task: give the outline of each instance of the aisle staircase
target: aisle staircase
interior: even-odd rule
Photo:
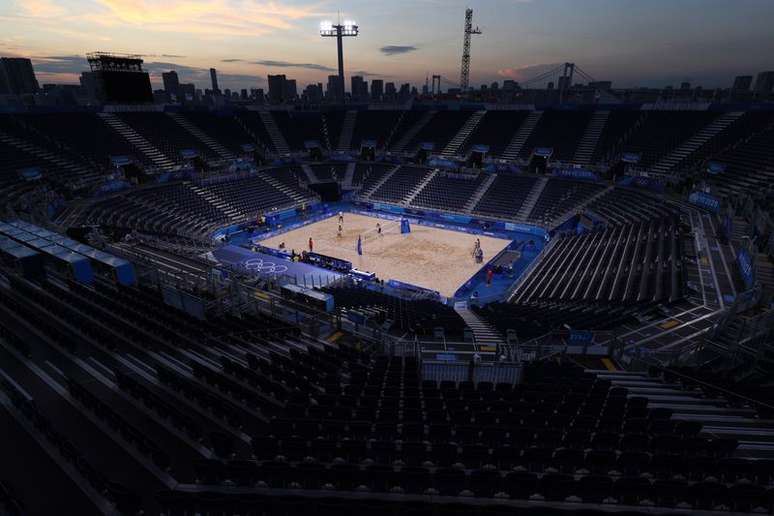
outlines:
[[[386,173],[373,185],[366,191],[361,194],[361,198],[368,198],[375,192],[385,183],[389,180],[392,176],[400,167],[400,165],[396,165],[395,167]]]
[[[541,118],[543,113],[542,111],[532,111],[519,128],[514,135],[511,141],[502,153],[501,158],[504,159],[514,160],[518,158],[526,142]]]
[[[301,164],[301,168],[307,178],[309,184],[314,184],[319,182],[319,181],[312,168],[307,164]]]
[[[428,172],[414,189],[402,199],[401,204],[407,207],[425,187],[437,174],[437,170],[432,170]]]
[[[31,142],[0,131],[0,142],[10,146],[15,147],[31,155],[48,162],[61,169],[61,171],[52,170],[54,174],[63,172],[67,177],[59,179],[65,179],[71,182],[75,187],[79,188],[98,181],[100,175],[97,171],[83,165]]]
[[[726,129],[745,113],[741,112],[729,112],[721,115],[712,122],[700,130],[669,153],[653,166],[651,170],[656,173],[661,174],[668,174],[684,160],[700,148],[714,137]]]
[[[356,165],[357,164],[353,162],[349,162],[351,163],[347,163],[346,169],[344,177],[342,184],[342,187],[346,189],[352,189],[352,183],[354,176]]]
[[[266,173],[260,172],[258,176],[276,189],[284,193],[292,199],[296,203],[306,202],[308,197],[303,195],[301,192],[282,183]]]
[[[701,434],[710,437],[736,439],[740,442],[735,454],[741,456],[761,458],[774,456],[774,431],[772,431],[772,422],[759,419],[755,410],[746,405],[728,399],[719,392],[714,395],[677,383],[669,383],[658,377],[652,377],[643,372],[612,371],[604,370],[586,370],[603,380],[610,381],[613,387],[627,388],[629,397],[639,396],[648,398],[648,409],[666,409],[672,411],[671,419],[678,421],[692,421],[702,424]]]
[[[221,158],[226,159],[235,159],[234,154],[214,139],[205,133],[189,120],[181,113],[168,113],[166,114],[184,129],[207,146],[207,147]]]
[[[278,127],[270,111],[259,111],[259,115],[269,135],[276,152],[281,155],[286,155],[290,154],[290,149],[288,144]]]
[[[499,345],[504,345],[505,341],[498,331],[491,326],[488,322],[481,318],[474,312],[470,310],[467,302],[457,302],[453,305],[455,310],[465,322],[472,332],[477,345],[482,346],[490,346],[495,348]]]
[[[474,112],[467,120],[459,130],[455,136],[450,140],[441,153],[442,157],[450,158],[455,157],[468,140],[470,136],[475,130],[486,113],[486,110]]]
[[[397,153],[404,152],[409,144],[413,139],[430,121],[438,111],[426,111],[423,115],[413,126],[408,129],[394,145],[391,150]]]
[[[496,174],[488,174],[486,178],[473,194],[469,200],[464,207],[463,210],[466,213],[471,213],[489,189],[492,184],[495,180],[497,176]]]
[[[113,113],[102,112],[97,114],[107,126],[122,136],[136,148],[154,164],[164,170],[170,170],[174,168],[176,164],[151,143],[130,126]]]
[[[526,220],[536,204],[548,182],[548,178],[544,177],[537,178],[537,180],[529,194],[520,208],[516,216],[516,220]]]
[[[338,152],[349,152],[351,149],[352,138],[357,118],[357,110],[348,110],[345,115],[338,142],[337,149]]]
[[[244,218],[234,206],[224,199],[210,190],[202,188],[193,183],[185,182],[185,186],[201,197],[210,204],[228,216],[231,221],[235,222]]]
[[[584,134],[577,147],[573,158],[573,163],[587,165],[591,163],[592,157],[611,111],[595,111],[589,121]]]

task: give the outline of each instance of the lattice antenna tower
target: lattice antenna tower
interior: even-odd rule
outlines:
[[[477,27],[474,29],[472,25],[473,9],[467,8],[465,12],[465,21],[464,38],[462,58],[460,80],[460,87],[463,92],[467,91],[469,88],[469,79],[471,55],[470,56],[471,35],[478,35],[482,34],[481,30]]]

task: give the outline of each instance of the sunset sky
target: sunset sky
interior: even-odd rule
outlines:
[[[319,21],[340,16],[358,21],[362,35],[345,41],[345,63],[347,76],[357,73],[399,82],[423,83],[426,74],[440,74],[452,82],[458,81],[464,10],[467,5],[474,9],[474,22],[485,34],[473,38],[471,84],[477,84],[510,78],[522,80],[570,60],[595,78],[613,80],[616,86],[664,86],[686,80],[709,87],[729,87],[734,76],[774,69],[773,0],[446,0],[0,0],[0,56],[31,56],[40,82],[77,82],[78,73],[86,68],[84,53],[97,50],[142,54],[157,85],[162,71],[176,68],[184,81],[195,81],[198,87],[209,87],[207,69],[212,66],[219,70],[222,88],[265,87],[267,73],[284,73],[303,84],[324,80],[336,67],[335,40],[319,38]]]

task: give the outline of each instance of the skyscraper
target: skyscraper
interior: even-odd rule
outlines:
[[[397,96],[397,91],[394,82],[388,82],[385,84],[384,99],[387,101],[395,101]]]
[[[162,77],[164,90],[168,95],[173,95],[178,96],[180,88],[179,78],[177,72],[173,70],[162,73]]]
[[[38,93],[39,87],[30,59],[22,58],[12,58],[4,57],[0,59],[0,94],[21,95]]]
[[[341,88],[339,83],[340,79],[338,75],[329,75],[328,78],[326,95],[328,100],[336,102],[341,102],[342,100],[338,98],[344,88]]]
[[[748,92],[752,84],[753,77],[749,75],[744,76],[739,76],[735,77],[732,88],[733,91],[738,92]]]
[[[377,102],[381,100],[383,96],[384,92],[384,85],[383,80],[379,79],[375,79],[371,81],[371,96],[372,100],[377,101]]]
[[[367,98],[368,90],[367,84],[364,80],[362,76],[351,76],[351,97],[353,101],[358,101]]]
[[[220,93],[217,76],[217,72],[215,68],[210,68],[210,73],[213,95],[214,93],[216,95]]]
[[[755,84],[754,88],[754,92],[759,95],[766,95],[772,92],[774,88],[774,71],[764,71],[766,72],[761,72],[757,75]]]
[[[297,98],[297,83],[295,79],[287,79],[285,83],[285,88],[284,97],[283,97],[286,102],[293,101]]]
[[[268,75],[268,100],[270,104],[280,104],[284,101],[286,93],[286,77],[283,73],[282,75]]]

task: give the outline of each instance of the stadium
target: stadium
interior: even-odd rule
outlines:
[[[90,55],[117,100],[98,106],[0,109],[0,460],[0,515],[75,514],[201,516],[318,515],[771,514],[774,509],[774,191],[774,104],[767,102],[635,102],[608,95],[586,103],[567,79],[554,101],[491,103],[472,96],[420,97],[404,104],[347,103],[201,106],[153,102],[145,80],[140,56]],[[474,32],[467,18],[466,46]]]

